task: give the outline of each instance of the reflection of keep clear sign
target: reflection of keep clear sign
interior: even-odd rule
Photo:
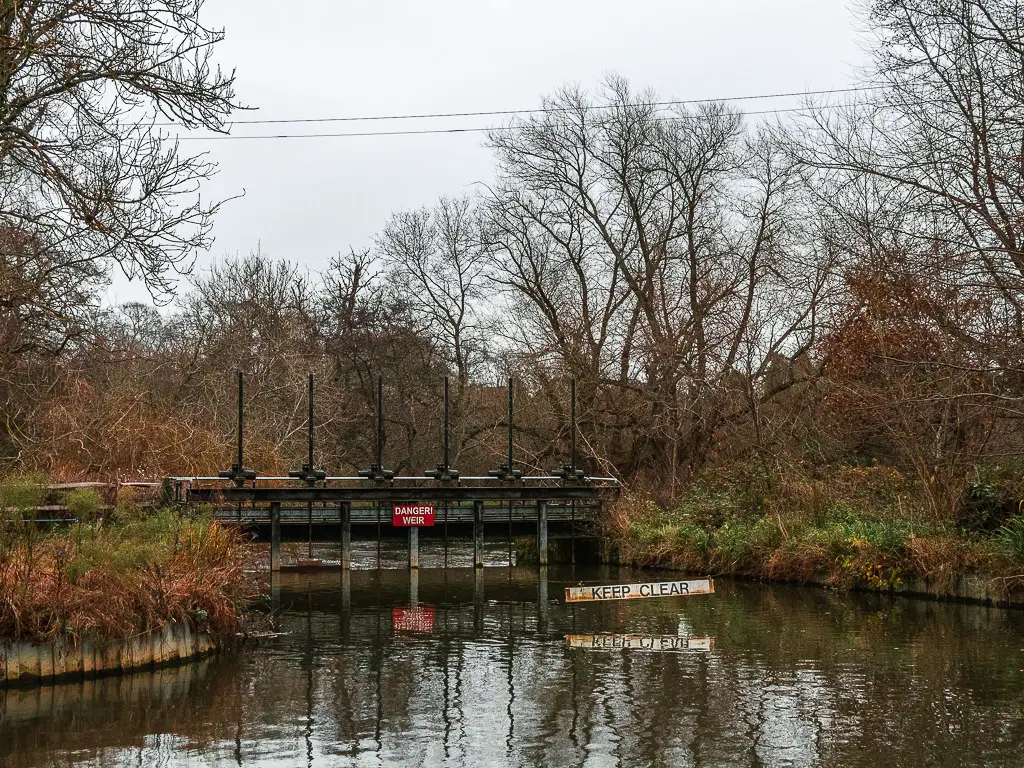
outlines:
[[[400,527],[432,527],[435,523],[435,511],[433,506],[427,505],[407,505],[405,506],[397,505],[393,507],[393,526]]]
[[[678,650],[711,651],[714,646],[714,637],[674,636],[658,636],[627,634],[597,634],[595,635],[566,635],[566,647],[577,649],[610,650],[625,649],[655,651],[673,651]]]
[[[714,593],[714,585],[711,579],[619,585],[611,585],[565,588],[565,596],[566,602],[596,601],[641,598],[683,596]]]

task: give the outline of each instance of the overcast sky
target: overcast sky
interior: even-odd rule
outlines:
[[[225,68],[236,68],[239,99],[257,110],[235,114],[238,119],[281,119],[476,111],[530,108],[562,84],[574,82],[593,88],[608,71],[625,75],[635,88],[653,87],[665,99],[709,98],[849,87],[863,58],[862,35],[849,3],[842,0],[438,0],[206,0],[203,21],[227,31],[217,57]],[[492,162],[480,132],[418,136],[305,138],[184,142],[183,151],[209,150],[221,173],[204,188],[204,195],[221,198],[245,194],[224,207],[215,225],[216,243],[197,263],[198,270],[215,258],[256,249],[318,269],[336,252],[368,245],[392,211],[431,204],[438,196],[473,193],[475,183],[492,178]],[[296,134],[494,126],[503,118],[236,125],[232,135]],[[145,291],[117,278],[106,297],[111,303],[146,299]],[[747,110],[797,106],[795,98],[742,103]]]

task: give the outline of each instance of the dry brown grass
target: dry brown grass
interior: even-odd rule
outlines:
[[[255,597],[254,587],[243,576],[244,542],[240,534],[209,521],[176,520],[176,514],[165,512],[148,520],[42,537],[35,541],[23,536],[10,544],[0,561],[0,638],[45,641],[60,637],[124,638],[177,622],[220,637],[234,634],[241,627],[246,604]]]

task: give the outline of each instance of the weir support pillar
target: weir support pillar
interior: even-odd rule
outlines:
[[[548,523],[547,519],[548,503],[545,499],[537,502],[537,562],[540,567],[546,567],[548,564]]]
[[[483,518],[484,506],[483,501],[478,500],[473,502],[473,535],[474,557],[474,568],[482,568],[484,564],[483,554],[484,534],[484,522]]]
[[[272,502],[270,505],[271,529],[271,543],[270,568],[272,573],[280,572],[281,568],[281,507],[280,502]]]
[[[414,526],[408,528],[409,556],[408,561],[410,569],[419,569],[419,528]]]
[[[341,546],[340,563],[342,570],[349,570],[351,567],[351,502],[340,502]]]

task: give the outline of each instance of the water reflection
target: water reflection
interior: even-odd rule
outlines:
[[[564,605],[563,587],[589,581],[636,581],[638,573],[552,568],[540,575],[529,569],[368,570],[310,576],[285,574],[267,586],[268,604],[278,604],[277,635],[248,650],[179,669],[0,696],[0,764],[5,766],[66,765],[592,765],[735,766],[1019,765],[1024,735],[1024,616],[1018,612],[861,596],[845,597],[814,590],[718,582],[715,596]],[[691,649],[567,648],[566,636],[708,638]]]

